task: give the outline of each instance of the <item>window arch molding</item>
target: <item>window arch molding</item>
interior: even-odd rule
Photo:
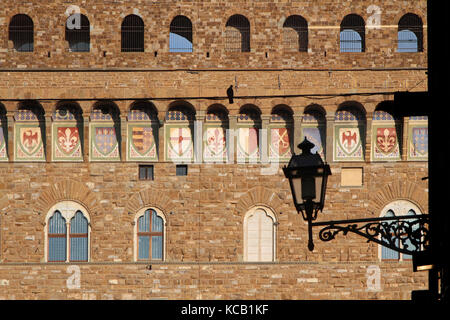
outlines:
[[[166,216],[163,211],[159,208],[155,206],[145,206],[138,210],[134,217],[132,224],[133,224],[133,258],[135,262],[139,261],[143,261],[143,259],[139,259],[138,255],[139,249],[139,241],[138,237],[139,229],[138,231],[139,225],[139,219],[144,216],[147,211],[154,211],[156,214],[156,216],[162,219],[162,259],[157,259],[159,260],[166,261],[166,252],[167,234],[166,230],[167,226],[167,220]],[[151,258],[147,260],[152,260]]]
[[[88,239],[87,252],[87,261],[90,261],[90,250],[91,228],[91,221],[89,212],[86,207],[78,202],[71,200],[65,200],[57,203],[50,208],[47,213],[45,219],[44,228],[45,232],[44,249],[45,262],[49,262],[48,255],[49,257],[49,221],[53,216],[56,212],[59,212],[66,222],[66,240],[67,238],[67,234],[70,233],[70,224],[72,220],[78,212],[81,212],[84,217],[87,221],[87,235]],[[66,254],[66,261],[64,262],[69,262],[70,258],[70,254],[69,246],[71,242],[67,241]]]
[[[243,251],[243,260],[246,262],[275,262],[277,257],[276,253],[277,249],[277,230],[278,220],[274,211],[269,207],[265,205],[256,205],[252,207],[245,213],[243,221],[243,242],[244,246]],[[249,228],[252,222],[248,220],[255,216],[260,214],[260,218],[258,222],[260,228],[255,230],[258,234],[257,238],[252,240],[249,232]],[[259,252],[253,253],[249,249],[253,244]],[[268,235],[272,238],[264,243],[262,243],[263,237]],[[267,230],[262,230],[262,224],[265,224]],[[271,230],[267,229],[271,226]],[[266,221],[260,220],[265,219]]]
[[[424,212],[418,204],[410,199],[402,198],[390,202],[383,207],[380,212],[380,217],[386,217],[393,216],[398,217],[412,215],[410,216],[415,216],[420,215]],[[411,256],[401,253],[395,251],[379,244],[378,249],[378,254],[379,260],[383,261],[387,261],[392,260],[401,261],[410,260]]]

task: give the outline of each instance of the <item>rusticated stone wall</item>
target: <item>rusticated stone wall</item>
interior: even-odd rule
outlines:
[[[424,53],[396,53],[398,20],[409,11],[420,16],[426,29],[426,1],[154,1],[77,1],[8,1],[0,14],[0,28],[7,30],[10,18],[17,13],[27,13],[34,21],[35,50],[31,53],[14,52],[7,31],[0,33],[0,120],[7,133],[8,160],[0,163],[0,299],[394,299],[410,299],[411,291],[427,289],[427,273],[412,273],[412,261],[380,261],[379,246],[355,235],[339,236],[331,242],[321,242],[314,231],[315,249],[311,253],[307,248],[307,225],[294,209],[290,189],[279,164],[273,175],[261,174],[268,164],[189,164],[188,177],[175,176],[175,163],[164,161],[164,135],[160,135],[159,161],[154,163],[154,181],[138,180],[138,162],[125,160],[125,133],[122,129],[121,161],[94,163],[89,161],[87,131],[84,137],[83,162],[53,163],[50,156],[52,113],[64,98],[77,102],[83,114],[83,130],[88,130],[89,117],[95,104],[101,99],[111,99],[117,107],[123,130],[131,104],[138,99],[148,99],[156,108],[162,131],[166,113],[173,104],[182,102],[192,107],[200,120],[212,104],[221,104],[234,122],[242,105],[251,104],[260,109],[264,119],[268,119],[274,107],[281,105],[292,111],[297,135],[305,109],[313,105],[324,111],[327,120],[326,159],[331,168],[325,207],[319,220],[334,220],[378,217],[385,205],[397,200],[409,200],[426,213],[428,208],[427,162],[407,159],[407,130],[403,131],[401,157],[396,161],[372,162],[372,115],[381,102],[392,101],[395,91],[425,91],[427,87],[426,31],[424,37]],[[67,199],[85,206],[90,218],[89,263],[47,263],[45,257],[45,217],[52,206]],[[45,113],[46,157],[44,163],[13,161],[14,114],[23,100],[38,101]],[[345,103],[360,106],[367,118],[364,161],[335,162],[332,157],[333,121],[336,110]],[[243,262],[244,214],[255,205],[268,206],[276,215],[275,261],[270,263]],[[166,220],[165,261],[134,262],[134,224],[136,212],[145,207],[156,207],[164,213]],[[367,10],[373,3],[381,9],[381,29],[366,28],[366,53],[339,53],[339,23],[346,14],[357,13],[367,22],[371,15]],[[70,53],[64,37],[65,10],[69,4],[78,5],[91,22],[91,53]],[[251,51],[247,53],[227,53],[224,49],[223,35],[226,18],[236,13],[245,15],[251,23]],[[283,21],[291,14],[302,14],[310,26],[308,52],[287,52],[281,50]],[[130,13],[139,14],[145,21],[145,53],[120,53],[120,23]],[[178,14],[189,16],[193,25],[193,53],[169,53],[169,21]],[[342,168],[363,168],[362,185],[358,187],[341,187]],[[228,85],[234,85],[236,99],[229,105],[225,92]],[[400,121],[404,128],[408,128],[408,116]],[[379,286],[373,286],[373,276],[378,276]]]

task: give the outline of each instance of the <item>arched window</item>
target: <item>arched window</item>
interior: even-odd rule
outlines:
[[[365,23],[362,17],[359,16],[359,15],[353,14],[348,15],[342,20],[340,28],[340,52],[365,52]]]
[[[415,216],[421,214],[420,209],[416,205],[409,201],[405,200],[397,200],[387,205],[381,212],[381,217]],[[390,261],[409,260],[413,257],[408,254],[404,254],[381,245],[379,253],[381,260],[386,261]],[[408,240],[403,244],[400,243],[398,238],[394,238],[394,234],[392,234],[392,238],[390,240],[395,242],[396,246],[407,246],[414,251],[416,249],[410,241]],[[413,231],[417,230],[418,225],[412,224]],[[388,243],[389,240],[381,238],[381,241]]]
[[[420,17],[414,14],[408,13],[401,18],[398,25],[398,52],[423,52],[423,25],[422,21]]]
[[[47,215],[46,250],[46,257],[48,262],[84,262],[89,261],[89,240],[90,236],[89,217],[85,208],[73,201],[62,201],[53,206],[49,211]]]
[[[165,221],[163,215],[154,209],[146,209],[145,211],[137,216],[136,230],[137,260],[164,260],[164,253]]]
[[[64,219],[59,211],[55,211],[53,215],[49,220],[48,225],[48,262],[66,262],[66,243],[67,239],[66,220]]]
[[[18,14],[13,17],[10,22],[9,27],[9,40],[13,42],[14,49],[19,52],[32,52],[34,49],[34,27],[32,19],[28,16],[23,14]]]
[[[266,208],[262,207],[257,207],[250,210],[246,215],[244,219],[244,260],[250,262],[266,262],[275,261],[275,247],[276,233],[275,224],[276,220],[274,214]]]
[[[250,52],[250,24],[247,18],[242,15],[237,14],[230,17],[226,23],[225,38],[225,50],[231,52]]]
[[[90,52],[90,24],[88,18],[84,15],[77,13],[68,18],[66,22],[65,34],[65,38],[69,45],[69,50],[72,52]]]
[[[132,14],[125,17],[122,23],[121,28],[121,52],[144,52],[144,23],[142,19],[136,15]]]
[[[290,51],[294,51],[307,52],[308,48],[308,27],[307,22],[302,16],[296,15],[292,15],[287,18],[283,25],[283,39],[284,49]]]
[[[193,52],[193,42],[192,23],[187,17],[179,15],[175,17],[172,21],[170,25],[169,44],[169,52]]]
[[[70,261],[88,261],[88,222],[81,211],[76,211],[75,216],[71,219],[70,226],[70,237],[69,235],[70,243]]]

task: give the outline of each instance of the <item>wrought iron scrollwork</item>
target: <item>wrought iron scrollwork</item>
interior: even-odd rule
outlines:
[[[368,240],[405,254],[412,254],[416,252],[424,250],[428,246],[430,237],[429,230],[429,216],[425,214],[421,215],[409,216],[387,217],[368,219],[348,220],[311,223],[313,227],[324,226],[319,233],[320,240],[325,241],[331,241],[340,233],[346,235],[350,232],[357,234],[368,239]]]

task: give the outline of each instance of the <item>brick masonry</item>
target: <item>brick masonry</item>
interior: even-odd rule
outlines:
[[[427,90],[426,31],[424,35],[424,53],[396,53],[396,25],[403,14],[413,12],[419,15],[426,27],[426,1],[320,1],[320,7],[308,1],[253,1],[251,5],[236,1],[133,2],[104,0],[93,4],[82,1],[58,1],[46,2],[20,1],[8,2],[0,14],[0,28],[6,30],[11,16],[18,13],[28,13],[35,23],[35,50],[31,53],[15,53],[5,31],[0,37],[0,114],[8,133],[8,162],[0,163],[0,299],[409,299],[412,290],[427,289],[427,273],[413,273],[410,261],[391,262],[379,261],[378,246],[351,234],[328,243],[319,241],[315,233],[315,251],[307,251],[307,225],[294,209],[288,183],[279,167],[276,175],[261,175],[262,164],[190,164],[188,177],[176,177],[174,163],[164,161],[164,149],[160,148],[154,181],[139,181],[136,162],[125,162],[125,143],[121,144],[122,160],[118,162],[95,163],[89,162],[86,136],[82,163],[54,163],[48,147],[44,163],[12,161],[13,116],[21,99],[38,99],[45,113],[47,143],[51,142],[51,115],[61,99],[72,99],[80,105],[86,130],[90,112],[99,98],[114,99],[120,114],[123,142],[127,111],[136,99],[147,98],[155,105],[161,124],[169,107],[180,100],[194,107],[199,119],[213,103],[219,103],[227,109],[230,117],[237,116],[242,105],[251,104],[259,108],[263,116],[269,116],[274,106],[287,105],[297,119],[309,105],[320,105],[329,121],[342,103],[358,104],[363,107],[369,120],[379,103],[392,100],[395,91]],[[327,159],[332,169],[324,212],[319,219],[329,220],[377,217],[387,203],[400,199],[410,200],[426,213],[428,206],[427,162],[407,161],[404,143],[401,160],[393,162],[370,162],[371,124],[368,120],[364,161],[332,162],[332,130],[327,129]],[[90,262],[76,264],[80,269],[79,287],[68,285],[74,270],[68,269],[72,264],[47,264],[44,257],[45,217],[52,205],[64,200],[78,201],[87,208],[91,219]],[[274,211],[277,219],[276,261],[272,263],[243,263],[243,221],[245,213],[254,205],[266,205]],[[160,208],[166,216],[166,260],[162,262],[134,263],[133,223],[136,212],[147,205]],[[353,11],[368,19],[367,6],[375,4],[382,9],[381,24],[392,27],[366,30],[366,53],[341,54],[338,49],[340,19]],[[69,53],[64,38],[65,8],[70,4],[79,5],[91,22],[91,53]],[[310,25],[310,52],[293,54],[280,51],[282,22],[288,15],[301,12]],[[250,21],[252,32],[251,53],[226,53],[221,38],[227,17],[235,13],[245,14]],[[124,15],[138,12],[145,20],[145,53],[120,53],[120,24]],[[194,25],[194,53],[168,53],[168,24],[176,14],[188,15]],[[340,172],[343,167],[363,167],[362,187],[340,187]],[[370,290],[368,271],[373,265],[380,269],[380,290]],[[237,86],[235,104],[229,104],[224,91],[231,84]],[[350,94],[354,95],[331,97],[282,97],[287,95],[332,94]]]

